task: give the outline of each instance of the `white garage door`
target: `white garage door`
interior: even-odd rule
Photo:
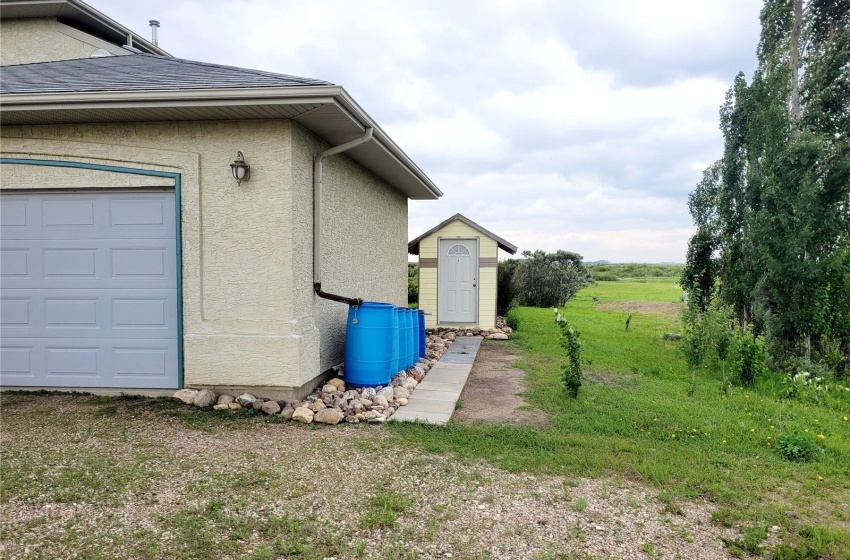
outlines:
[[[7,194],[0,197],[0,250],[0,385],[5,386],[145,388],[173,388],[178,386],[178,335],[175,203],[174,192],[80,192],[64,194],[56,193]]]

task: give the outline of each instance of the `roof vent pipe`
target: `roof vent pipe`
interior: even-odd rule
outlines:
[[[149,24],[151,28],[152,43],[156,46],[158,46],[158,29],[160,26],[160,22],[156,20],[149,20]]]
[[[313,180],[313,197],[314,201],[313,218],[313,248],[314,290],[319,297],[351,305],[359,305],[364,301],[359,298],[351,298],[328,293],[322,291],[321,281],[322,267],[322,253],[321,249],[322,233],[321,220],[322,198],[322,187],[323,159],[330,156],[344,152],[371,140],[373,135],[373,128],[366,127],[364,134],[359,138],[331,148],[319,154],[314,157]]]

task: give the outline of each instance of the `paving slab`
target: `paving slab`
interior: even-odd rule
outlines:
[[[472,368],[472,364],[451,363],[447,363],[437,362],[431,369],[429,373],[439,371],[465,371],[469,372]]]
[[[455,408],[455,401],[440,401],[420,398],[418,399],[409,399],[409,404],[402,408],[405,410],[419,412],[431,412],[447,414],[451,415]]]
[[[441,425],[447,424],[454,412],[456,403],[462,392],[481,344],[481,337],[458,337],[426,375],[424,380],[413,390],[406,406],[399,408],[391,418],[397,421],[420,421]]]
[[[415,393],[415,392],[421,388],[426,390],[437,391],[449,391],[456,392],[459,396],[465,384],[465,380],[460,383],[456,382],[450,383],[445,383],[430,381],[426,380],[419,384],[412,394],[411,399]]]
[[[431,412],[427,413],[425,412],[407,411],[402,408],[391,417],[391,420],[402,421],[421,421],[438,425],[444,425],[448,422],[452,415],[451,413],[445,414]]]
[[[420,385],[415,389],[417,398],[421,398],[427,400],[447,401],[456,402],[457,398],[457,392],[453,390],[433,390],[427,387],[423,387]]]
[[[432,378],[430,373],[425,376],[426,381],[428,379],[437,383],[466,383],[466,381],[470,376],[466,374],[457,374],[435,373]]]

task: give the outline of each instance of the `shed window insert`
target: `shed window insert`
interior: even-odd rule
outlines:
[[[447,253],[448,256],[457,255],[465,255],[467,256],[471,254],[469,250],[465,245],[457,244],[450,247]]]

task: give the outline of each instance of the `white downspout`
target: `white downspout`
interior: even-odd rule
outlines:
[[[349,150],[371,140],[373,135],[373,128],[367,127],[363,136],[343,144],[331,148],[315,156],[313,170],[313,253],[313,279],[315,292],[321,297],[344,303],[359,305],[362,300],[329,294],[322,291],[321,283],[322,269],[322,230],[321,217],[322,201],[323,159]]]

